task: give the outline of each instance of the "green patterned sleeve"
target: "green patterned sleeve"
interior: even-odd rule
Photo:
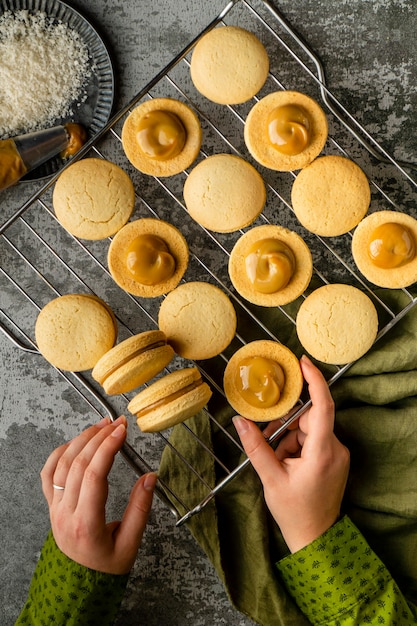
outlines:
[[[58,549],[51,531],[45,542],[31,582],[27,601],[15,625],[41,626],[55,624],[70,626],[109,626],[114,623],[119,608],[124,594],[128,579],[128,575],[117,575],[107,574],[93,570],[78,564],[70,559]]]
[[[319,538],[298,552],[287,556],[277,563],[277,567],[288,591],[292,596],[303,613],[314,626],[351,626],[371,624],[378,624],[394,626],[411,626],[417,623],[417,607],[408,604],[386,568],[348,517],[344,517]]]

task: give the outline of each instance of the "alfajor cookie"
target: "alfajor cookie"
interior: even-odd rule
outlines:
[[[170,98],[156,98],[139,104],[129,115],[124,122],[121,136],[123,148],[127,157],[134,167],[145,174],[161,177],[174,176],[190,166],[198,156],[202,140],[202,131],[199,119],[195,112],[186,104],[178,100]]]
[[[87,294],[68,294],[52,299],[40,312],[35,323],[35,332],[36,342],[39,350],[46,360],[59,369],[76,372],[88,370],[94,367],[97,362],[115,343],[117,336],[117,323],[113,313],[108,305],[97,297]]]
[[[158,320],[159,327],[166,335],[168,342],[179,356],[194,360],[202,360],[211,358],[221,353],[231,342],[235,334],[237,322],[236,313],[228,296],[220,288],[205,282],[188,282],[180,285],[168,294],[162,303],[159,311]]]
[[[214,29],[203,35],[194,48],[191,59],[190,68],[191,78],[197,90],[208,99],[219,104],[229,105],[242,103],[253,97],[263,86],[268,76],[269,70],[269,57],[264,46],[255,34],[238,26],[223,26]]]
[[[299,172],[293,184],[291,195],[292,205],[297,218],[304,227],[317,235],[327,237],[336,236],[346,233],[352,229],[362,220],[369,208],[371,196],[369,183],[365,174],[358,165],[346,157],[333,155],[319,157]]]
[[[298,312],[296,320],[296,329],[299,340],[307,352],[316,359],[328,364],[343,365],[351,362],[361,357],[370,349],[376,338],[378,330],[378,316],[374,305],[367,295],[353,286],[342,284],[329,284],[315,290],[305,299]]]
[[[225,233],[236,231],[249,225],[257,218],[262,211],[266,200],[266,190],[264,182],[261,176],[253,166],[240,157],[229,154],[216,154],[205,159],[192,169],[184,185],[183,194],[186,207],[190,215],[197,223],[211,231]]]
[[[262,306],[270,307],[283,305],[293,301],[305,291],[311,279],[313,267],[310,249],[301,237],[296,233],[278,225],[262,225],[251,229],[239,238],[231,252],[228,266],[230,279],[238,293],[251,303]]]
[[[77,237],[89,240],[100,240],[115,234],[128,220],[133,212],[135,201],[135,194],[133,184],[127,173],[115,164],[103,159],[95,158],[87,158],[72,164],[58,177],[53,193],[53,206],[57,219],[66,230]]]
[[[108,255],[108,265],[110,273],[117,284],[124,290],[133,295],[146,298],[159,296],[168,292],[175,288],[183,277],[188,265],[189,255],[188,246],[185,238],[177,228],[164,221],[151,218],[144,218],[127,223],[115,236],[109,246]]]
[[[104,389],[107,394],[111,395],[129,392],[147,382],[162,370],[174,357],[174,350],[167,343],[165,334],[159,330],[151,330],[134,335],[123,341],[104,354],[96,364],[92,372],[93,377]]]
[[[417,281],[417,220],[409,215],[395,211],[385,210],[372,213],[363,219],[358,225],[353,234],[352,243],[352,252],[354,260],[359,270],[367,280],[378,286],[386,288],[403,288],[409,286]]]
[[[328,134],[328,128],[327,117],[318,103],[312,98],[302,93],[294,91],[277,91],[269,94],[257,102],[250,111],[246,119],[244,129],[244,137],[247,148],[256,161],[267,168],[279,171],[288,171],[301,169],[313,161],[320,153],[325,145]]]
[[[144,432],[152,432],[164,430],[182,422],[198,413],[208,402],[212,394],[209,385],[203,381],[197,367],[191,367],[174,371],[157,380],[134,397],[128,404],[128,410],[136,416],[139,428]]]
[[[235,411],[246,418],[260,422],[270,421],[285,416],[296,404],[301,394],[303,383],[303,377],[298,359],[285,345],[269,340],[259,340],[248,343],[233,354],[226,367],[224,374],[224,390],[228,401]]]

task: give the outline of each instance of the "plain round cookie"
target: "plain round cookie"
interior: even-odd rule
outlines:
[[[341,235],[351,230],[362,220],[369,208],[371,196],[369,183],[365,174],[358,165],[346,157],[333,155],[319,157],[299,172],[293,184],[291,195],[293,209],[297,218],[305,228],[316,235],[328,237]]]
[[[298,358],[285,345],[269,340],[259,340],[248,343],[233,354],[226,367],[224,374],[224,389],[227,400],[236,412],[245,417],[254,421],[261,422],[271,421],[283,417],[292,409],[299,399],[303,385],[303,378]],[[263,357],[277,362],[281,367],[284,373],[284,386],[278,403],[271,407],[265,408],[254,407],[243,398],[235,384],[235,380],[240,364],[244,358]]]
[[[123,124],[121,138],[124,151],[127,157],[134,167],[145,174],[160,177],[168,177],[179,173],[190,166],[198,156],[202,141],[202,131],[199,119],[195,112],[187,104],[172,98],[156,98],[140,104],[130,113]],[[164,111],[176,115],[180,120],[186,132],[186,140],[182,151],[175,157],[165,160],[159,160],[151,158],[140,150],[136,139],[138,124],[143,117],[153,111]]]
[[[315,290],[305,299],[298,312],[296,320],[296,332],[301,343],[307,352],[316,359],[327,364],[343,365],[358,359],[370,349],[375,340],[378,330],[378,316],[374,305],[368,296],[358,289],[352,286],[343,284],[329,284]]]
[[[95,158],[87,158],[72,164],[58,177],[53,193],[53,205],[56,216],[63,227],[74,236],[89,240],[99,240],[114,235],[128,220],[133,212],[135,201],[135,194],[133,184],[127,173],[115,164],[103,159]]]
[[[289,171],[301,169],[314,160],[321,152],[326,142],[328,134],[328,124],[326,115],[318,103],[312,98],[302,93],[294,91],[277,91],[269,94],[257,102],[250,111],[246,119],[244,127],[244,139],[247,147],[254,159],[262,165],[270,169],[280,171]],[[296,105],[305,110],[311,121],[309,145],[301,152],[295,155],[290,155],[282,153],[275,148],[269,140],[267,132],[267,122],[270,114],[275,108],[288,105]]]
[[[397,289],[407,287],[417,281],[417,255],[409,262],[401,267],[393,268],[384,268],[376,266],[371,260],[368,254],[368,246],[370,238],[373,232],[378,226],[388,223],[395,223],[407,227],[412,234],[417,248],[417,220],[409,215],[395,211],[384,210],[372,213],[363,219],[358,225],[353,234],[352,241],[352,252],[353,258],[359,270],[368,281],[380,287]]]
[[[310,282],[313,268],[311,252],[304,240],[296,233],[278,225],[272,225],[268,224],[252,228],[239,238],[232,250],[229,260],[229,275],[233,285],[238,293],[251,303],[267,307],[280,306],[292,302],[304,292]],[[245,266],[245,258],[252,245],[259,241],[270,238],[278,240],[289,246],[295,257],[295,271],[288,284],[282,289],[274,293],[263,293],[256,291],[248,278]]]
[[[114,346],[117,336],[117,324],[113,313],[106,303],[96,297],[86,294],[69,294],[52,299],[40,312],[35,323],[35,336],[37,345],[40,352],[49,363],[62,370],[78,372],[92,369],[103,355]]]
[[[237,322],[236,313],[230,300],[222,290],[212,284],[204,282],[190,282],[182,284],[168,294],[162,303],[159,311],[158,322],[159,328],[165,333],[168,342],[179,356],[193,360],[202,360],[211,358],[221,353],[231,342],[235,334]]]
[[[266,49],[256,35],[245,29],[235,26],[223,26],[214,29],[205,34],[197,43],[192,54],[190,66],[191,78],[197,90],[208,99],[216,103],[226,105],[240,104],[252,98],[263,86],[268,76],[269,70],[269,59]]]
[[[109,246],[108,255],[108,267],[114,281],[124,290],[133,295],[146,298],[156,297],[169,292],[176,287],[182,278],[188,266],[189,256],[188,244],[180,231],[170,223],[161,220],[150,218],[144,218],[127,223],[115,236]],[[130,275],[125,262],[126,252],[132,241],[140,235],[155,235],[164,241],[175,261],[175,270],[173,274],[168,280],[152,285],[146,285],[138,282]]]
[[[193,168],[184,184],[183,193],[185,204],[190,215],[198,224],[211,231],[223,233],[233,232],[249,225],[257,218],[262,211],[266,201],[266,190],[264,182],[258,171],[249,163],[242,158],[231,154],[216,154],[206,158]]]

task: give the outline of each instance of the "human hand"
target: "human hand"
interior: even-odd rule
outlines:
[[[255,423],[238,416],[234,418],[235,426],[247,455],[263,484],[266,503],[280,529],[291,552],[296,552],[316,539],[335,523],[338,517],[349,471],[349,450],[339,442],[333,431],[334,423],[334,404],[327,384],[321,373],[307,357],[303,356],[300,361],[303,374],[308,384],[311,401],[311,406],[299,417],[297,429],[287,431],[280,441],[275,451],[266,441],[264,436]]]
[[[143,475],[136,483],[132,490],[129,501],[121,521],[106,522],[105,509],[108,493],[108,474],[111,468],[116,454],[121,448],[126,437],[126,418],[122,416],[112,423],[108,418],[88,428],[72,440],[56,449],[47,460],[41,472],[42,488],[49,507],[53,535],[60,550],[70,558],[84,566],[103,572],[114,574],[125,574],[129,572],[134,563],[147,521],[152,502],[154,489],[157,477],[152,473]],[[56,489],[57,484],[65,489]]]

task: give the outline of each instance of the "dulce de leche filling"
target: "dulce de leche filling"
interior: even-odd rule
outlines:
[[[256,356],[244,358],[239,364],[236,374],[235,382],[238,390],[246,402],[252,406],[260,408],[269,408],[277,404],[280,398],[285,382],[285,377],[282,367],[275,361],[265,357]]]
[[[294,156],[300,153],[307,148],[311,141],[311,121],[307,112],[300,106],[293,104],[289,104],[275,107],[270,113],[267,120],[267,133],[270,144],[277,150],[282,153],[290,156]]]
[[[186,140],[186,131],[179,117],[175,114],[168,111],[154,110],[144,115],[139,121],[136,134],[136,140],[141,151],[147,156],[152,159],[162,161],[171,159],[175,157],[183,150]]]
[[[168,247],[165,241],[156,235],[148,234],[139,235],[132,240],[126,251],[126,267],[133,280],[141,284],[151,286],[161,283],[171,278],[175,271],[176,265],[175,260]]]
[[[172,402],[197,388],[204,383],[201,377],[188,385],[154,402],[142,409],[136,412],[136,415],[138,419],[148,414],[154,410],[162,407],[166,406]]]
[[[82,125],[75,123],[68,123],[64,125],[68,136],[68,145],[61,154],[61,158],[67,158],[75,154],[85,143],[87,139],[87,133],[85,129]]]
[[[277,239],[268,238],[256,242],[250,247],[245,258],[245,267],[248,278],[255,290],[261,293],[274,293],[286,287],[294,274],[295,266],[295,257],[291,249],[283,242]]]
[[[380,268],[389,269],[397,268],[405,265],[415,258],[416,252],[416,243],[412,233],[406,226],[398,223],[384,223],[375,228],[371,235],[368,245],[368,254],[373,264]]]

